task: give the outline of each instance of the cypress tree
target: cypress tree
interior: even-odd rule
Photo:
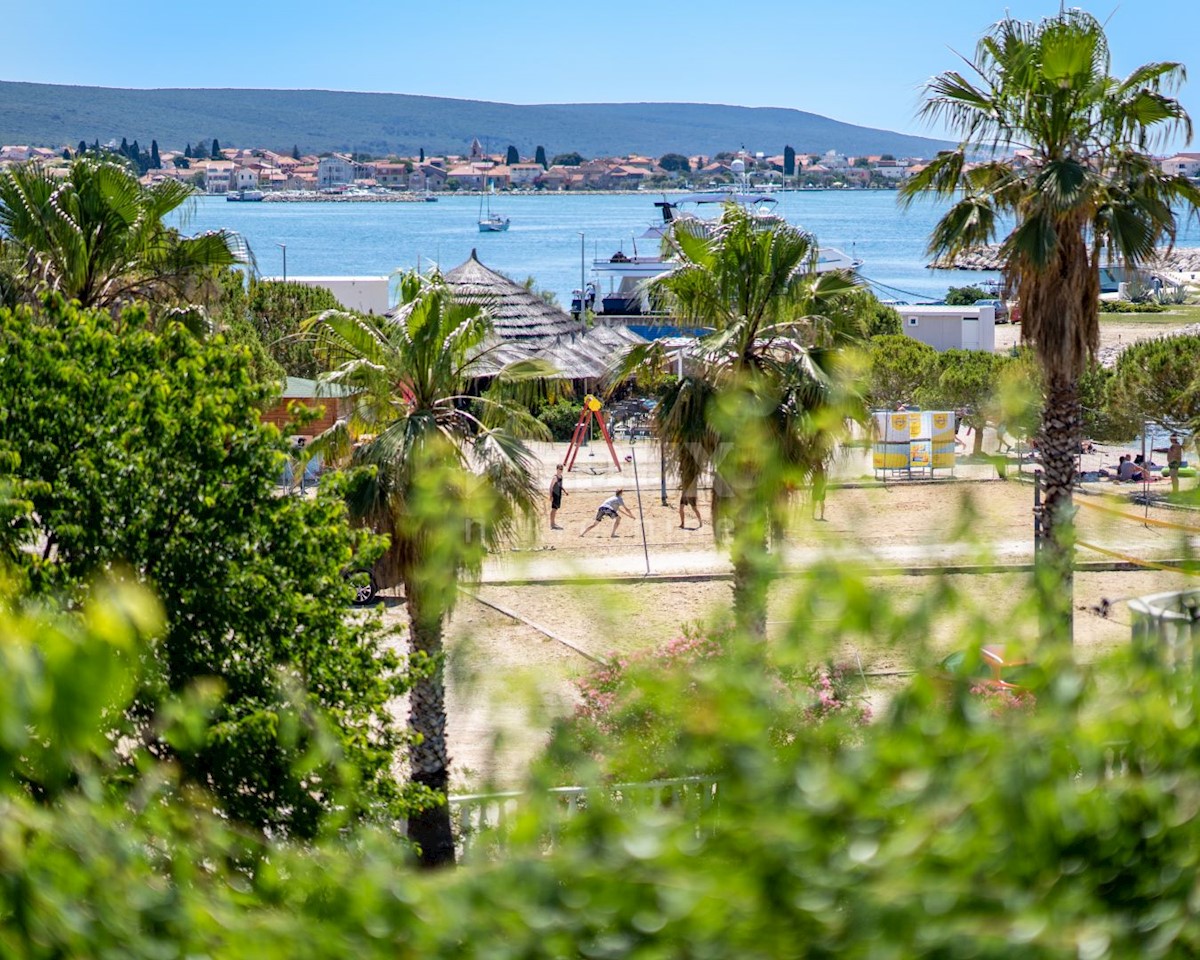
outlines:
[[[150,154],[150,167],[153,169],[160,169],[162,165],[158,146],[156,140],[152,139]]]
[[[123,136],[120,146],[119,150],[122,155],[129,157],[130,155],[130,149],[127,140]]]
[[[92,148],[93,152],[99,155],[100,151],[100,147],[99,142],[97,137],[94,141]]]
[[[794,176],[795,172],[795,151],[790,145],[785,147],[784,153],[783,172],[785,176]]]
[[[186,144],[185,149],[183,156],[187,159],[192,159],[192,152],[190,142]]]
[[[298,161],[302,158],[299,150],[298,145],[294,145],[292,153],[292,158]]]
[[[424,164],[425,160],[425,152],[423,146],[419,151],[419,162]]]
[[[85,140],[81,140],[78,145],[77,152],[80,156],[86,153],[88,148]]]
[[[213,159],[222,159],[222,155],[220,151],[220,147],[217,137],[212,140],[211,157]]]
[[[62,159],[69,161],[71,160],[71,152],[69,148],[64,148],[62,155]]]
[[[129,152],[130,157],[136,161],[140,159],[141,153],[140,147],[136,138],[130,146]]]
[[[519,163],[520,159],[517,149],[514,145],[509,145],[507,149],[506,164],[511,165]]]
[[[544,169],[548,168],[546,153],[544,146],[539,145],[536,149],[535,156],[535,162],[540,163]]]

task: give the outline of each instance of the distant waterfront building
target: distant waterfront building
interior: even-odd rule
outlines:
[[[1180,153],[1161,161],[1160,165],[1163,172],[1169,175],[1181,175],[1191,178],[1200,177],[1200,153]]]
[[[508,166],[510,182],[514,186],[528,186],[535,183],[544,171],[542,166],[537,163],[516,163]]]
[[[335,154],[330,156],[320,158],[317,165],[316,176],[318,187],[322,189],[350,184],[355,178],[355,166],[346,156]]]
[[[224,160],[205,161],[199,165],[204,172],[206,192],[210,194],[226,194],[231,190],[235,171],[235,165],[232,161]]]

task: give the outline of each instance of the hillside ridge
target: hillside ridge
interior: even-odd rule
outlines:
[[[715,153],[740,147],[777,155],[788,144],[801,153],[834,150],[847,155],[889,153],[898,156],[929,156],[948,145],[941,141],[850,124],[792,108],[656,102],[522,105],[406,94],[316,90],[284,90],[237,88],[117,88],[0,81],[0,142],[53,147],[125,137],[171,149],[218,139],[223,146],[258,147],[289,151],[296,145],[304,152],[355,151],[372,155],[465,153],[475,136],[491,151],[502,151],[511,143],[525,156],[542,144],[550,155],[573,150],[591,156]]]

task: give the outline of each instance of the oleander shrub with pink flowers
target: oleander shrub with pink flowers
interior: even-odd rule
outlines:
[[[1002,719],[1009,716],[1026,715],[1033,712],[1037,704],[1036,696],[1029,690],[998,687],[986,684],[977,684],[970,687],[970,694],[979,701],[990,716],[996,719]]]
[[[561,752],[589,757],[620,777],[664,777],[700,772],[710,773],[724,761],[705,750],[705,743],[728,731],[716,729],[711,719],[717,712],[712,705],[741,668],[767,674],[771,682],[766,687],[777,722],[767,729],[756,727],[755,734],[776,745],[792,744],[801,732],[829,726],[828,734],[840,743],[870,719],[870,708],[861,700],[855,674],[847,665],[824,663],[802,668],[782,668],[742,648],[732,648],[728,637],[686,628],[679,636],[658,647],[630,654],[615,655],[575,681],[580,701],[573,715],[560,726],[556,740]],[[730,671],[731,660],[738,669]]]

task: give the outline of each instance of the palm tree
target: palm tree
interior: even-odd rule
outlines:
[[[475,397],[467,392],[490,351],[491,321],[484,307],[459,303],[441,278],[410,274],[401,281],[401,305],[392,317],[364,317],[330,310],[306,323],[315,337],[317,353],[332,368],[322,382],[347,388],[352,396],[352,412],[311,443],[309,452],[342,457],[353,469],[346,493],[352,518],[391,539],[382,566],[404,589],[409,626],[410,663],[416,674],[411,691],[408,724],[413,737],[409,754],[411,780],[431,791],[434,802],[409,819],[409,835],[419,846],[422,863],[430,866],[454,862],[454,844],[446,797],[449,775],[443,666],[443,628],[456,599],[459,574],[480,568],[486,548],[510,537],[520,516],[534,517],[542,499],[531,472],[531,456],[521,437],[548,437],[544,427],[513,399],[515,387],[538,382],[553,371],[538,361],[518,361],[492,373],[492,386]]]
[[[0,173],[0,250],[13,284],[27,300],[50,288],[83,305],[117,311],[135,299],[159,305],[185,303],[201,278],[210,270],[248,260],[241,237],[224,230],[186,238],[164,224],[164,218],[180,207],[193,192],[192,187],[169,179],[145,187],[122,165],[81,157],[72,163],[64,179],[29,163]]]
[[[1177,205],[1197,206],[1200,190],[1184,177],[1164,175],[1146,150],[1179,131],[1191,137],[1191,121],[1181,104],[1167,95],[1185,78],[1183,66],[1169,62],[1144,64],[1123,79],[1109,76],[1110,54],[1103,26],[1091,15],[1073,8],[1037,23],[1003,19],[979,42],[969,77],[951,70],[929,82],[923,115],[949,124],[961,136],[958,148],[941,154],[902,188],[907,203],[926,192],[955,200],[934,229],[929,246],[937,256],[950,256],[990,242],[1012,223],[1000,246],[1007,281],[1020,300],[1023,337],[1033,343],[1044,375],[1044,403],[1039,438],[1045,484],[1044,536],[1040,552],[1047,632],[1071,638],[1072,484],[1082,437],[1078,379],[1098,347],[1099,267],[1118,260],[1130,268],[1154,256],[1159,242],[1175,240]]]
[[[667,392],[656,409],[657,429],[684,490],[692,490],[705,470],[714,469],[713,529],[720,536],[722,517],[732,521],[733,605],[736,623],[747,634],[761,637],[765,631],[769,532],[778,529],[781,508],[789,490],[812,477],[814,469],[828,458],[842,418],[837,412],[837,387],[826,368],[832,347],[854,335],[845,325],[847,295],[857,287],[853,278],[840,272],[817,273],[815,238],[780,221],[763,222],[742,207],[727,205],[710,237],[678,229],[670,237],[680,266],[654,282],[652,291],[679,322],[711,330],[699,340],[697,361]],[[652,348],[638,348],[628,356],[622,368],[629,371],[650,358]]]

